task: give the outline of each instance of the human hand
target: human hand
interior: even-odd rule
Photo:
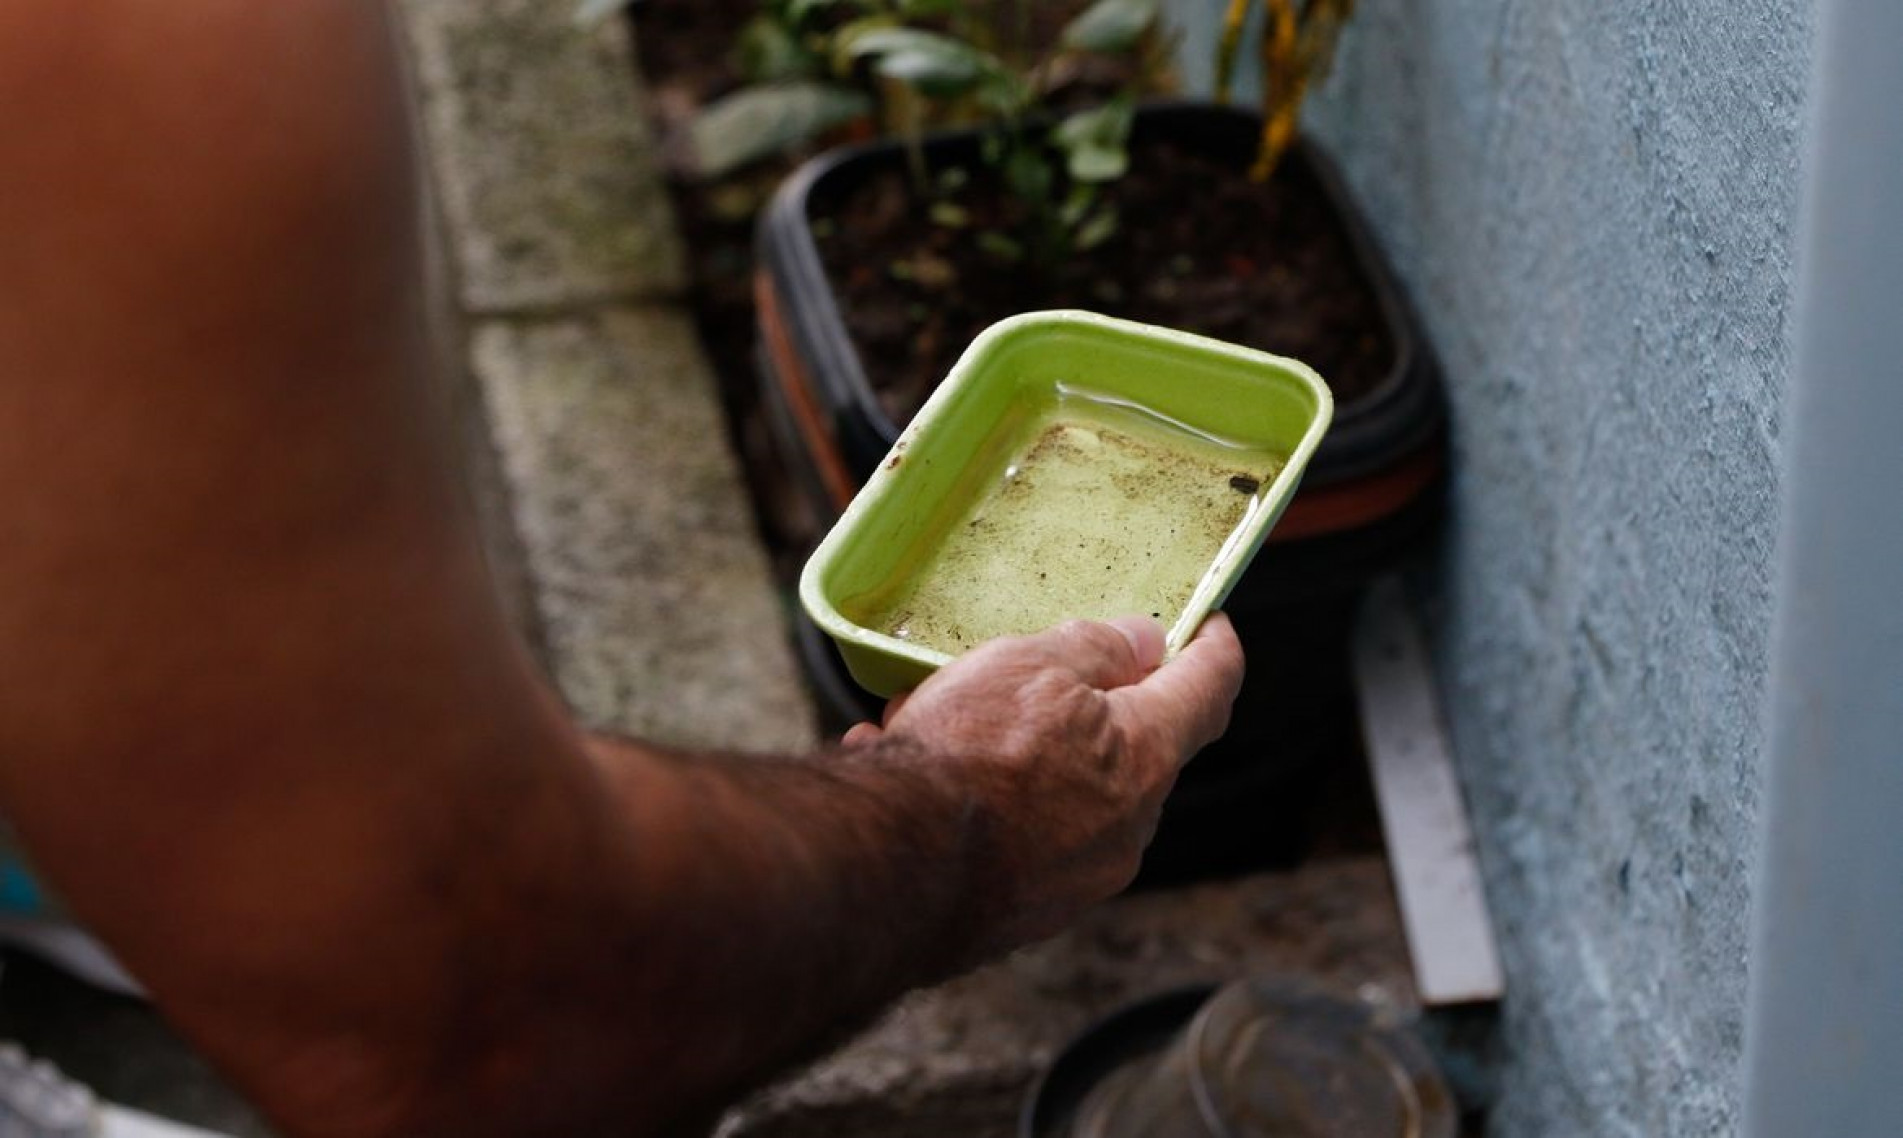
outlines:
[[[1216,613],[1176,658],[1163,666],[1164,633],[1154,621],[1127,617],[1106,623],[1071,622],[1039,635],[995,640],[967,654],[888,706],[882,726],[859,724],[844,737],[848,747],[891,747],[895,759],[926,768],[967,803],[969,889],[980,953],[988,955],[1063,929],[1082,909],[1123,889],[1134,876],[1182,764],[1224,731],[1243,676],[1242,651],[1227,617]]]

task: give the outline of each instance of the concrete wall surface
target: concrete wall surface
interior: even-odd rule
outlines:
[[[1453,401],[1455,470],[1449,539],[1436,584],[1442,676],[1510,978],[1498,1135],[1682,1135],[1730,1134],[1737,1127],[1750,878],[1756,839],[1781,402],[1789,359],[1793,239],[1811,11],[1805,0],[1364,0],[1310,124],[1338,153],[1437,340]]]

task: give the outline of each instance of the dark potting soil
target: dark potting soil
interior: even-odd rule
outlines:
[[[972,219],[960,229],[936,224],[903,171],[882,171],[847,195],[835,213],[813,219],[819,247],[853,340],[885,410],[898,422],[907,422],[973,337],[994,321],[1028,310],[1075,307],[1194,332],[1300,359],[1318,370],[1342,404],[1371,391],[1393,367],[1394,349],[1384,332],[1381,311],[1317,183],[1297,166],[1287,163],[1267,185],[1253,184],[1242,170],[1163,141],[1137,147],[1129,175],[1110,190],[1122,220],[1111,240],[1043,274],[988,252],[976,238],[989,227],[1012,233],[1018,207],[981,171],[952,198]]]

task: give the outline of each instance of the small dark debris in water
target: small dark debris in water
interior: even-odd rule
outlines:
[[[1229,485],[1239,492],[1246,494],[1254,494],[1260,489],[1261,483],[1259,479],[1246,475],[1236,475],[1229,480]]]

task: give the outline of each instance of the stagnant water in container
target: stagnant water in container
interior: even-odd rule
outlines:
[[[980,491],[927,530],[927,545],[902,563],[912,568],[877,592],[845,606],[862,625],[954,655],[995,636],[1031,633],[1071,618],[1099,619],[1141,613],[1173,626],[1224,547],[1263,501],[1263,494],[1286,458],[1198,432],[1129,403],[1068,388],[1050,410],[1032,420],[999,467],[984,473]]]

